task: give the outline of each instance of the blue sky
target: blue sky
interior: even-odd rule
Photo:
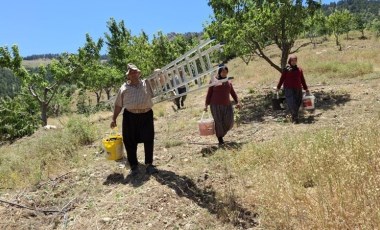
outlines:
[[[111,0],[107,1],[93,0],[1,0],[0,41],[0,46],[7,46],[18,45],[21,56],[37,54],[71,52],[76,53],[78,48],[85,44],[85,34],[89,33],[94,40],[104,36],[104,32],[108,32],[106,23],[112,16],[117,22],[124,20],[126,26],[134,35],[138,35],[143,29],[150,37],[159,31],[164,33],[175,32],[179,33],[188,32],[202,32],[203,24],[210,20],[213,11],[208,5],[208,0]]]

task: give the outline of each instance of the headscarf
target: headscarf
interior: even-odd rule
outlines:
[[[295,55],[290,55],[288,59],[288,64],[290,68],[288,69],[294,70],[298,70],[298,69],[297,65],[292,66],[291,64],[291,60],[296,59],[297,61],[297,56]]]
[[[219,66],[217,78],[218,80],[223,79],[220,74],[222,74],[220,73],[224,70],[227,70],[228,73],[228,67],[224,65],[220,67]]]

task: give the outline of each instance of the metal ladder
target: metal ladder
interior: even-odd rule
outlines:
[[[146,78],[150,86],[153,93],[153,97],[152,99],[154,104],[161,102],[174,99],[185,95],[211,86],[229,80],[227,79],[220,81],[213,81],[213,78],[216,74],[219,65],[213,65],[210,57],[215,51],[219,52],[224,44],[211,45],[215,39],[210,39],[200,43],[198,46],[192,49],[165,66],[161,68],[160,72],[156,72]],[[186,87],[186,92],[182,93],[177,92],[179,87]],[[206,80],[207,76],[210,76],[210,80]]]

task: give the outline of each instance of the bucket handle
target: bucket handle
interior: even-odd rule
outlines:
[[[310,91],[309,92],[305,92],[304,95],[307,96],[314,96]]]
[[[110,129],[112,130],[108,133],[107,131],[107,134],[112,135],[120,134],[119,133],[118,129],[119,128],[115,127]]]
[[[273,95],[273,99],[279,99],[279,92],[277,91],[275,91]]]
[[[203,111],[201,118],[201,122],[203,119],[204,115],[206,112],[207,111]],[[208,112],[208,116],[210,119],[210,114]]]

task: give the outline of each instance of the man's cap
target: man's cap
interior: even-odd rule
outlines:
[[[128,63],[127,66],[127,70],[126,75],[128,75],[130,70],[138,70],[136,71],[141,72],[137,67],[137,66],[131,63]]]

